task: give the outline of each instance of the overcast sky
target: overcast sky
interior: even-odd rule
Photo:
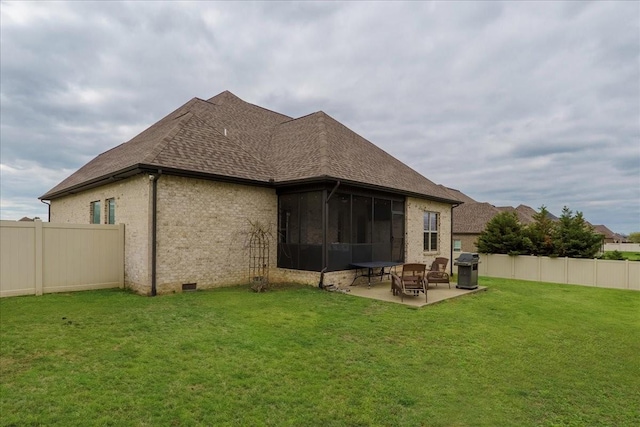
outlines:
[[[1,128],[0,215],[2,219],[39,216],[46,220],[47,208],[36,199],[101,152],[128,140],[195,96],[205,100],[227,89],[249,102],[295,117],[322,110],[437,183],[458,189],[475,199],[500,206],[525,204],[537,209],[543,204],[558,216],[564,205],[584,213],[587,220],[621,233],[640,231],[640,3],[636,2],[352,2],[284,3],[88,2],[1,2]]]

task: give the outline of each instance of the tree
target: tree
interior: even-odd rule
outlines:
[[[555,255],[562,257],[579,258],[592,258],[600,251],[602,244],[602,236],[596,234],[591,226],[584,220],[582,212],[578,212],[574,215],[569,208],[565,206],[560,217],[554,236],[555,250]]]
[[[640,243],[640,232],[632,232],[631,234],[630,232],[628,239],[633,243]]]
[[[623,260],[625,259],[621,251],[614,250],[613,252],[603,254],[601,258],[603,259],[610,260]]]
[[[529,238],[531,242],[531,254],[539,256],[549,256],[554,254],[555,250],[553,238],[556,229],[556,225],[549,215],[548,209],[544,205],[540,207],[540,211],[533,216],[534,222],[525,228],[525,233]]]
[[[525,236],[523,232],[523,228],[519,221],[515,212],[502,212],[491,219],[479,237],[477,243],[478,251],[482,253],[491,253],[515,255],[528,254],[532,246],[529,237]]]

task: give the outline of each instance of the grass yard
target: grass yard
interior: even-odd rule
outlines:
[[[640,252],[619,252],[624,259],[632,261],[640,261]],[[604,252],[605,255],[609,255],[613,253],[615,251],[608,251]]]
[[[0,299],[0,425],[110,425],[145,426],[197,425],[384,426],[639,426],[640,416],[640,292],[481,278],[479,283],[490,287],[486,292],[419,309],[298,286],[285,287],[259,295],[243,287],[148,298],[114,290]]]

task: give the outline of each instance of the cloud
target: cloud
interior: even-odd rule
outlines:
[[[33,198],[34,211],[41,206],[35,198],[94,156],[129,139],[193,97],[207,98],[228,89],[247,101],[296,117],[322,110],[436,182],[459,189],[477,199],[501,205],[547,205],[557,213],[565,205],[584,212],[588,220],[621,232],[640,231],[640,45],[639,3],[629,2],[420,2],[366,3],[350,2],[214,3],[77,2],[69,3],[3,2],[1,10],[1,108],[2,218],[18,217],[12,197]],[[24,178],[34,171],[50,178],[39,182]]]

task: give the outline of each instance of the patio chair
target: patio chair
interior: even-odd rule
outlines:
[[[438,284],[439,283],[446,283],[451,287],[449,274],[446,271],[447,266],[449,259],[443,257],[439,257],[435,259],[426,275],[427,286],[432,283]]]
[[[394,295],[400,295],[402,301],[404,301],[404,296],[417,296],[423,291],[425,295],[425,302],[427,299],[427,289],[425,279],[426,265],[422,264],[405,264],[403,267],[402,272],[400,276],[392,272],[391,274],[392,284],[392,291]]]

